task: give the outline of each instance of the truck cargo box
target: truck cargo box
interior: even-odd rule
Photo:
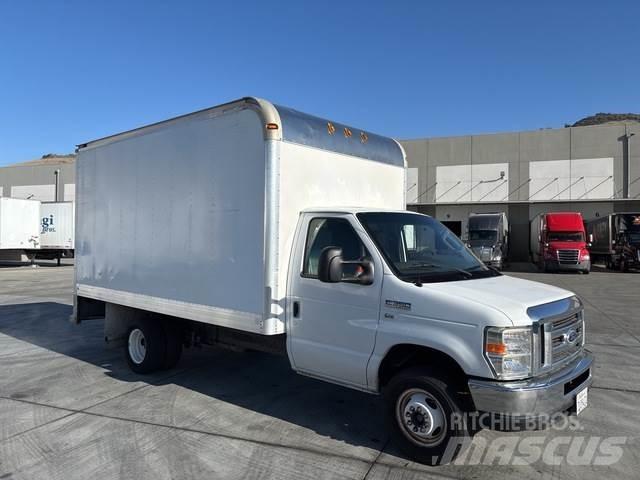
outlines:
[[[0,197],[0,249],[36,249],[40,248],[40,233],[39,228],[40,206],[40,202],[35,200],[29,200],[4,197]]]
[[[40,214],[40,239],[41,249],[56,249],[69,250],[74,249],[74,233],[75,215],[73,202],[48,202],[41,203]]]
[[[405,158],[401,146],[394,140],[278,106],[259,99],[247,98],[78,146],[77,172],[76,289],[77,299],[88,298],[262,334],[284,333],[283,309],[292,240],[300,212],[307,207],[338,207],[351,206],[394,209],[405,209]]]

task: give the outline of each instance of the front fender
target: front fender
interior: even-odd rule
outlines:
[[[448,321],[406,314],[395,315],[392,319],[386,317],[379,326],[375,348],[367,367],[367,378],[369,389],[379,391],[379,371],[381,363],[392,348],[398,345],[413,345],[425,347],[444,353],[453,359],[467,375],[488,378],[493,378],[492,372],[484,359],[482,349],[483,329],[477,325],[469,323]]]

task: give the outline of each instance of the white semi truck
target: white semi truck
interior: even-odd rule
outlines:
[[[413,459],[432,464],[452,459],[451,448],[469,436],[468,413],[485,412],[511,419],[534,418],[585,407],[592,376],[592,356],[584,347],[583,304],[569,291],[502,275],[479,261],[456,236],[432,217],[405,211],[405,157],[402,147],[392,139],[281,107],[257,98],[244,99],[80,145],[77,162],[77,212],[74,322],[104,317],[106,341],[123,344],[127,363],[140,374],[175,366],[184,347],[196,344],[218,344],[284,354],[297,373],[385,397],[390,431],[395,442]]]

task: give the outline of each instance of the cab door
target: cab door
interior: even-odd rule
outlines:
[[[374,348],[380,310],[380,298],[383,274],[381,261],[371,242],[352,215],[304,214],[301,219],[291,265],[289,269],[288,326],[288,346],[292,365],[299,372],[366,389],[366,367]],[[373,283],[369,285],[348,282],[324,283],[318,279],[318,262],[321,251],[329,246],[342,248],[344,261],[367,259],[373,263]],[[344,276],[352,279],[359,265],[345,265]]]

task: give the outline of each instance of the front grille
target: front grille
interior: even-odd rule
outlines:
[[[538,353],[537,370],[541,372],[555,369],[569,362],[581,352],[584,342],[584,324],[582,311],[576,312],[574,312],[563,317],[547,320],[543,319],[539,322],[538,337],[536,343],[538,346]]]
[[[477,247],[473,249],[473,250],[476,255],[481,261],[486,262],[491,261],[492,248],[488,247]]]
[[[579,260],[579,250],[573,249],[564,249],[560,250],[557,250],[557,257],[559,264],[572,265],[578,264]]]
[[[559,330],[568,326],[575,323],[580,320],[581,314],[580,312],[552,322],[552,326],[553,330]]]

